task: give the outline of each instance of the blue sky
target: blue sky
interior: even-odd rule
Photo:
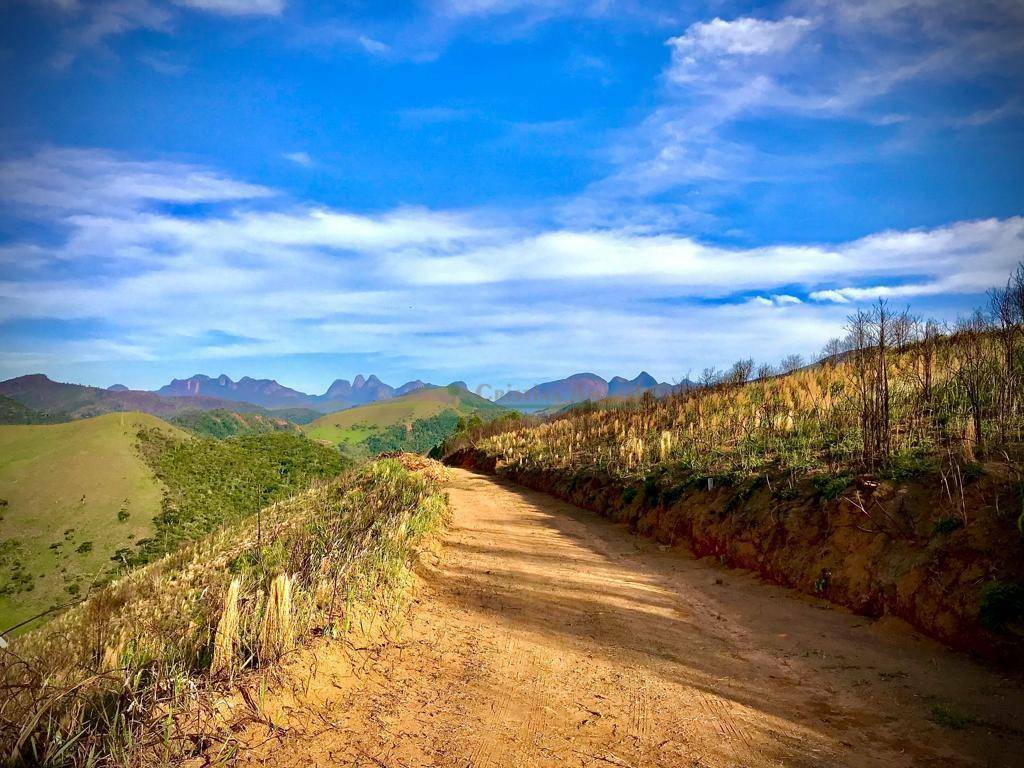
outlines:
[[[39,371],[64,380],[149,388],[190,373],[269,376],[306,391],[322,391],[335,378],[373,372],[393,383],[415,378],[508,388],[581,370],[632,376],[642,368],[667,381],[745,356],[773,361],[792,351],[810,356],[841,329],[850,310],[879,296],[948,321],[969,310],[1024,257],[1024,7],[1017,1],[900,0],[682,3],[534,0],[446,0],[417,3],[316,3],[297,0],[0,0],[0,105],[0,377]]]

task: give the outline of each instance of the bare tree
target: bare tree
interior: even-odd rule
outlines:
[[[711,388],[721,383],[722,381],[722,375],[718,370],[718,369],[712,366],[704,368],[699,379],[699,384],[704,388]]]
[[[844,353],[848,352],[850,347],[847,339],[835,338],[831,338],[824,346],[818,357],[818,361],[824,364],[829,364],[833,365],[839,362]]]
[[[961,388],[969,410],[965,441],[969,454],[973,454],[974,446],[983,447],[985,438],[984,423],[987,408],[992,398],[990,383],[993,379],[991,358],[986,353],[986,337],[990,329],[986,316],[978,310],[970,317],[959,322],[953,339],[957,346],[956,365],[956,379]]]
[[[768,363],[761,363],[757,368],[755,375],[755,378],[759,380],[764,380],[776,375],[776,371],[772,365]]]
[[[790,373],[804,367],[804,361],[802,356],[798,354],[790,354],[783,358],[779,365],[779,369],[782,374]]]
[[[734,363],[724,377],[725,381],[730,384],[737,385],[745,383],[750,379],[754,366],[753,358],[739,359]]]
[[[997,421],[1000,436],[1005,438],[1017,396],[1015,356],[1021,324],[1021,303],[1017,294],[1021,290],[1022,278],[1020,268],[1008,281],[1004,288],[993,288],[988,292],[989,302],[989,320],[992,333],[1000,348],[1002,369],[1001,384],[998,400],[999,417]]]

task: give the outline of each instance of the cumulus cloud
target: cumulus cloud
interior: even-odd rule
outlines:
[[[849,4],[832,0],[794,0],[783,6],[789,14],[780,18],[753,16],[699,21],[665,42],[672,53],[663,73],[666,85],[659,102],[635,125],[618,133],[608,154],[611,171],[588,190],[587,195],[606,201],[701,191],[705,211],[714,213],[717,202],[732,200],[751,184],[804,179],[833,165],[877,157],[879,152],[917,151],[929,133],[953,125],[965,129],[1019,114],[1019,103],[1012,97],[1001,105],[958,114],[955,99],[923,107],[915,86],[938,83],[964,85],[986,75],[1004,78],[1009,71],[1020,74],[1024,39],[1024,6],[1014,0],[995,0],[990,4],[957,3],[950,0],[873,0]],[[769,146],[774,132],[735,131],[735,126],[745,120],[796,121],[818,120],[856,124],[857,143],[844,151],[807,149],[798,159],[778,156]],[[903,142],[891,141],[897,129],[907,137]],[[877,130],[864,133],[863,125]]]
[[[786,53],[807,33],[812,23],[804,18],[789,17],[776,21],[745,17],[727,21],[717,17],[710,22],[696,23],[690,26],[683,35],[669,39],[666,44],[672,48],[672,63],[667,73],[670,80],[685,82],[700,76],[702,67],[710,60],[720,60],[726,57],[747,57]]]

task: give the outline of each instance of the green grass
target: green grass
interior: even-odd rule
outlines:
[[[0,424],[17,425],[40,424],[48,424],[64,422],[69,420],[68,415],[61,413],[46,413],[34,410],[8,397],[0,395]]]
[[[367,455],[386,450],[404,449],[425,452],[451,432],[434,430],[441,420],[435,418],[445,414],[453,414],[452,429],[459,415],[479,414],[485,417],[504,413],[505,409],[485,399],[461,389],[436,387],[418,390],[407,395],[336,412],[325,415],[302,428],[309,437],[342,446],[352,455]],[[411,429],[418,421],[426,423],[421,425],[422,441],[415,441],[415,447],[398,438],[397,429]],[[426,444],[428,431],[431,443]]]
[[[200,436],[221,439],[241,435],[261,434],[278,431],[299,432],[298,425],[284,418],[260,413],[240,413],[222,409],[215,409],[207,411],[196,410],[183,413],[170,419],[170,423]]]
[[[160,510],[162,487],[135,448],[137,431],[144,428],[183,438],[185,434],[155,417],[138,413],[116,413],[57,425],[0,426],[0,500],[0,557],[0,631],[47,609],[72,600],[76,594],[85,594],[94,581],[103,580],[113,564],[110,558],[120,549],[152,534],[154,517]]]
[[[142,451],[156,475],[168,488],[151,537],[141,542],[137,550],[122,551],[126,565],[138,565],[174,549],[182,543],[202,536],[225,524],[245,518],[265,506],[304,490],[315,480],[336,476],[348,462],[337,449],[289,432],[276,432],[239,436],[223,440],[203,438],[182,441],[169,438],[159,430],[142,430],[139,435]]]

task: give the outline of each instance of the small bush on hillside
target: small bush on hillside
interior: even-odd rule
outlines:
[[[949,704],[940,703],[933,706],[931,712],[931,718],[936,724],[948,729],[957,730],[961,730],[972,724],[972,719]]]
[[[812,479],[812,483],[818,496],[826,500],[833,500],[840,497],[845,490],[849,487],[853,479],[849,473],[841,473],[837,475],[820,475],[816,476]]]
[[[934,535],[946,535],[955,531],[963,527],[963,519],[953,516],[948,516],[939,519],[934,524],[932,530]]]
[[[1024,586],[1017,584],[1011,584],[995,580],[988,583],[982,588],[979,618],[985,627],[994,631],[1003,631],[1011,624],[1024,617]]]

